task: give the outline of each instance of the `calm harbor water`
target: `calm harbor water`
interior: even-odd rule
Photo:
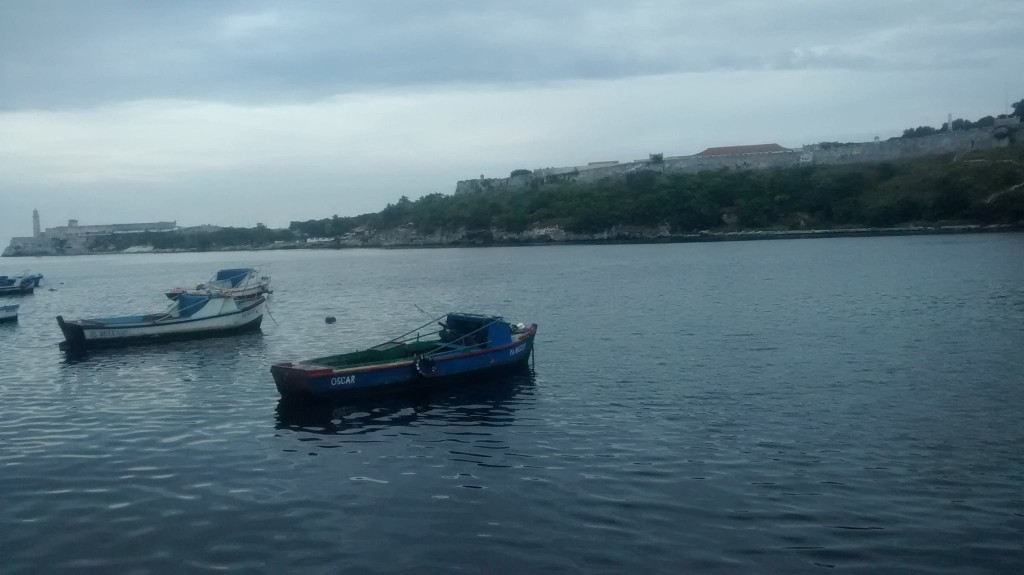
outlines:
[[[0,571],[158,572],[235,569],[281,572],[827,572],[1021,572],[1024,556],[1024,234],[652,245],[377,251],[372,250],[142,255],[0,260],[0,273],[30,268],[45,274],[50,290],[7,301],[21,303],[21,322],[0,328]],[[268,369],[271,362],[344,351],[382,341],[426,320],[416,305],[438,315],[448,310],[502,313],[509,320],[540,323],[534,373],[478,386],[312,409],[281,405]],[[218,268],[267,263],[275,291],[261,334],[92,354],[85,362],[67,362],[56,347],[60,337],[54,318],[156,311],[164,305],[162,289],[204,280]]]

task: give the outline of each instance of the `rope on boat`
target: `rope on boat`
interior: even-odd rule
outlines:
[[[269,263],[262,263],[255,266],[248,267],[246,273],[231,276],[222,280],[216,280],[216,274],[209,279],[196,285],[196,288],[173,288],[180,289],[184,292],[192,291],[205,290],[211,292],[223,292],[233,290],[243,290],[250,287],[252,279],[257,287],[264,278],[270,280]],[[218,281],[229,281],[239,276],[244,276],[244,281],[237,286],[226,288],[213,288],[207,287],[210,283]],[[266,293],[270,293],[269,288]]]
[[[418,327],[392,339],[383,343],[405,343],[414,339],[413,334],[426,327],[447,317],[448,313],[433,319],[429,322]],[[451,342],[444,342],[452,345],[467,338],[467,337],[485,329],[491,325],[500,321],[496,319],[485,324],[479,328],[463,335]],[[470,347],[465,345],[461,347]]]
[[[428,317],[433,317],[433,314],[430,313],[422,309],[419,305],[415,304],[413,304],[415,308],[421,312]],[[438,320],[431,320],[432,322]]]
[[[269,263],[263,263],[246,269],[250,270],[244,273],[245,281],[238,286],[229,289],[244,289],[249,287],[250,279],[256,276],[255,282],[257,286],[263,277],[269,277],[269,272],[264,273],[264,269],[269,268]],[[173,312],[178,303],[175,299],[170,306],[162,313],[161,320],[173,316]],[[180,318],[181,312],[189,310],[196,306],[205,305],[209,298],[205,300],[200,300],[196,302],[178,310],[178,315]],[[203,288],[210,293],[211,296],[217,294],[226,295],[226,288],[215,288],[217,289]],[[267,301],[266,311],[276,325],[279,325],[270,313],[269,306],[269,301]],[[211,279],[201,285],[206,285],[212,281],[216,281],[216,273]],[[183,288],[183,295],[191,290]],[[231,276],[226,280],[230,280],[237,276]],[[257,293],[255,297],[261,297],[261,294]],[[147,315],[144,313],[138,313],[137,315]]]
[[[270,311],[269,301],[265,300],[264,304],[267,315],[271,318],[275,325],[279,327],[279,324],[273,316]]]
[[[147,323],[152,323],[174,317],[174,312],[178,304],[178,300],[173,300],[171,304],[161,312],[157,314],[149,314],[144,309],[127,315],[134,316],[144,317],[148,315],[160,316]],[[246,282],[237,287],[231,289],[236,289],[249,287],[249,280],[253,271],[257,277],[256,282],[257,286],[263,277],[269,278],[269,270],[264,274],[264,270],[269,268],[269,263],[263,263],[249,268],[252,272],[246,272]],[[178,317],[180,317],[181,312],[190,310],[194,307],[198,306],[205,305],[210,298],[206,298],[197,301],[179,310]],[[224,289],[208,289],[210,296],[224,292]],[[276,325],[280,325],[270,313],[268,299],[267,304],[267,313]],[[185,293],[192,290],[185,288],[180,288]],[[216,275],[205,283],[215,281]],[[161,295],[167,294],[166,290],[162,290]],[[258,292],[255,297],[264,297]],[[29,271],[25,270],[22,275],[27,275]]]
[[[409,341],[413,338],[407,336],[410,336],[414,333],[446,317],[448,314],[446,313],[420,326],[392,339],[383,343],[404,343],[403,338],[408,338]]]
[[[470,345],[464,345],[458,346],[457,343],[464,340],[470,336],[485,329],[495,323],[499,323],[499,320],[495,319],[485,324],[479,328],[468,333],[467,333],[451,342],[443,342],[450,346],[456,346],[458,349],[451,349],[443,348],[424,354],[424,357],[430,358],[441,355],[464,349],[471,347]],[[472,345],[486,345],[490,343],[490,340],[489,340]]]
[[[204,305],[209,301],[209,297],[205,299],[201,299],[178,310],[178,317],[181,317],[181,312],[189,310],[197,306]],[[162,317],[157,320],[173,317],[173,311],[178,307],[178,300],[174,300],[167,309],[163,312]]]

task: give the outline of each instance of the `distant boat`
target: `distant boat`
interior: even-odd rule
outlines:
[[[10,305],[0,306],[0,323],[17,322],[18,320],[18,315],[19,305],[15,304],[16,305]]]
[[[33,287],[39,287],[42,279],[43,279],[43,274],[28,274],[21,276],[23,279],[27,279],[33,281]]]
[[[18,283],[26,283],[31,282],[33,287],[39,287],[41,281],[44,276],[41,274],[34,274],[24,271],[21,275],[11,276],[0,276],[0,284],[4,283],[4,282],[17,284]]]
[[[0,296],[5,295],[19,295],[32,294],[42,276],[0,276]]]
[[[215,293],[237,298],[255,298],[265,294],[271,293],[269,286],[271,279],[268,275],[260,275],[257,269],[252,268],[220,269],[214,277],[192,289],[182,288],[174,288],[165,292],[166,297],[173,300],[178,298],[181,294],[204,295]]]
[[[82,351],[90,348],[127,345],[228,335],[259,330],[265,310],[266,299],[261,297],[254,300],[243,300],[221,295],[207,295],[197,296],[182,293],[166,312],[147,315],[73,320],[65,321],[61,315],[56,317],[65,338],[60,347],[66,351]]]
[[[532,352],[537,325],[512,324],[504,321],[502,317],[459,313],[450,313],[440,318],[441,331],[433,331],[425,336],[418,331],[433,325],[433,321],[385,343],[360,351],[300,361],[274,364],[270,369],[281,397],[341,397],[393,392],[471,378],[482,378],[488,374],[524,366]]]

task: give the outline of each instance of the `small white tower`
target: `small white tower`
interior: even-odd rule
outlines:
[[[33,213],[33,237],[37,238],[41,237],[40,218],[38,210],[34,208]]]

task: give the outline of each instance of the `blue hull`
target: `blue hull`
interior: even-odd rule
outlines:
[[[507,345],[490,348],[436,355],[428,359],[422,358],[408,359],[382,365],[336,369],[311,366],[297,366],[290,363],[274,364],[271,369],[277,388],[282,397],[314,398],[321,397],[344,398],[406,391],[413,389],[476,379],[525,367],[532,352],[536,330],[535,324],[530,330]]]

